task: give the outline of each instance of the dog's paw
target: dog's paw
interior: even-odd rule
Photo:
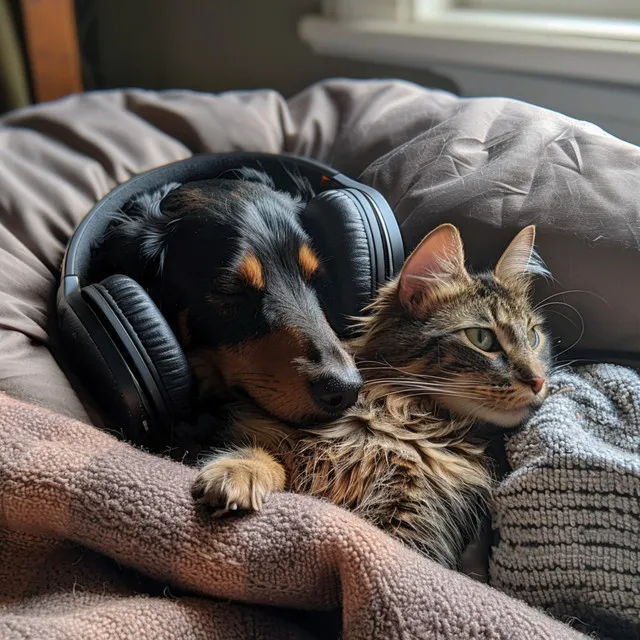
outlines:
[[[215,458],[200,471],[192,488],[192,495],[197,502],[213,508],[215,516],[221,516],[231,512],[246,511],[260,511],[268,494],[284,490],[285,476],[284,468],[267,453],[259,449],[248,449]]]

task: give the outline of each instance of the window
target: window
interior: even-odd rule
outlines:
[[[373,20],[418,21],[429,19],[447,12],[470,10],[475,12],[482,11],[493,13],[507,12],[512,15],[516,13],[525,14],[547,14],[586,18],[603,18],[627,20],[640,20],[640,0],[634,0],[325,0],[323,4],[324,15],[347,21],[359,19]]]
[[[640,86],[640,0],[323,0],[323,16],[304,16],[299,27],[299,34],[317,53],[421,68],[432,68],[437,65],[450,65],[624,84],[635,87]]]
[[[462,8],[469,8],[496,11],[515,11],[540,14],[562,14],[572,16],[584,16],[629,19],[640,19],[640,2],[636,0],[459,0],[452,3]],[[420,5],[420,0],[416,2]]]
[[[305,15],[299,23],[299,36],[318,54],[434,71],[455,80],[461,94],[469,96],[500,95],[535,103],[597,124],[621,138],[640,145],[640,0],[323,0],[323,15]]]

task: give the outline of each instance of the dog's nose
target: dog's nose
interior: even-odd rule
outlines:
[[[354,405],[358,397],[358,394],[363,385],[363,380],[358,372],[354,371],[348,375],[331,375],[322,377],[311,385],[311,392],[316,403],[322,410],[331,413],[336,413],[347,409]]]

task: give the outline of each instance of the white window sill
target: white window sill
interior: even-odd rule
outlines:
[[[305,16],[299,24],[299,35],[318,54],[428,69],[439,63],[497,70],[515,71],[596,81],[640,85],[640,21],[581,19],[466,10],[452,10],[433,15],[423,22],[359,21],[342,22],[319,16]]]

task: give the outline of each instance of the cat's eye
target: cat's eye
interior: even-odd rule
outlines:
[[[540,335],[538,330],[535,326],[529,330],[528,335],[528,340],[531,347],[535,349],[539,346],[540,342]]]
[[[501,346],[494,332],[488,329],[482,328],[470,328],[465,330],[465,334],[467,338],[474,346],[483,351],[488,352],[496,352],[501,350]]]

